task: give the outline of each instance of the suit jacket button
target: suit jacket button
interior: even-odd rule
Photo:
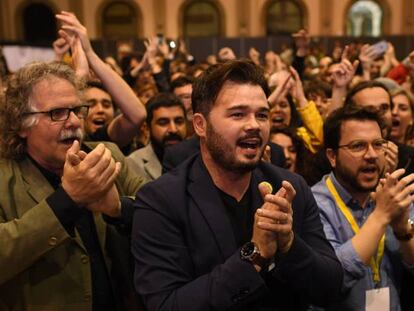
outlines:
[[[48,242],[49,246],[55,246],[57,243],[57,238],[53,236],[50,236]]]
[[[88,256],[84,255],[82,255],[81,258],[81,262],[85,264],[89,263],[89,259]]]

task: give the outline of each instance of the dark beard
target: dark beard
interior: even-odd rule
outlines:
[[[356,175],[354,175],[345,167],[338,162],[339,165],[337,165],[334,171],[336,177],[340,183],[345,188],[351,193],[355,192],[360,193],[367,193],[371,192],[375,190],[379,182],[380,178],[383,174],[384,169],[382,170],[378,167],[379,176],[377,181],[373,187],[365,187],[358,183],[357,180],[357,176],[359,172],[357,170]]]
[[[184,140],[183,139],[180,135],[175,133],[171,133],[163,138],[160,144],[151,134],[150,139],[153,149],[161,163],[162,163],[164,152],[165,148],[170,146],[171,145],[166,145],[166,142],[169,140],[176,140],[180,142]]]
[[[162,143],[162,144],[164,147],[164,149],[167,145],[166,143],[171,140],[175,141],[179,141],[179,142],[183,141],[183,139],[179,134],[175,133],[171,133],[169,134],[163,138]]]
[[[227,170],[230,170],[236,173],[243,174],[250,172],[256,168],[264,152],[264,148],[263,147],[258,161],[245,163],[237,162],[236,158],[233,154],[231,148],[227,144],[221,135],[216,132],[211,124],[207,122],[207,129],[206,146],[212,158],[218,165]],[[259,134],[255,134],[248,137],[258,137]],[[244,137],[243,139],[248,138]]]

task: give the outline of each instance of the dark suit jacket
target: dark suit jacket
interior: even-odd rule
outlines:
[[[187,159],[191,156],[200,151],[199,139],[197,136],[193,136],[193,137],[187,140],[175,145],[166,148],[164,154],[162,166],[163,166],[163,172],[166,172],[176,167]],[[280,167],[284,167],[285,161],[285,157],[282,149],[279,145],[269,142],[268,144],[271,148],[271,163],[275,165]]]
[[[256,272],[251,263],[241,260],[239,248],[236,244],[230,221],[227,216],[219,194],[199,155],[190,158],[177,169],[165,174],[155,181],[144,186],[137,194],[132,236],[132,249],[136,264],[134,281],[136,289],[143,298],[148,310],[240,310],[247,307],[251,310],[264,310],[259,304],[270,305],[272,310],[306,310],[309,301],[317,304],[321,304],[335,298],[340,290],[343,275],[341,266],[332,248],[325,238],[319,216],[317,206],[310,190],[302,178],[285,170],[263,162],[253,171],[251,183],[252,201],[255,209],[261,206],[263,202],[257,187],[260,182],[269,181],[277,191],[284,179],[292,183],[297,192],[293,203],[295,239],[289,252],[281,257],[276,256],[276,268],[264,276]]]

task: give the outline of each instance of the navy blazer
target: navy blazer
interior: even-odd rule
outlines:
[[[295,237],[290,251],[282,256],[276,256],[276,268],[266,274],[258,273],[251,263],[241,260],[238,247],[220,195],[202,161],[201,155],[192,157],[176,169],[141,188],[137,195],[132,234],[132,250],[135,260],[135,287],[144,300],[148,310],[241,310],[247,307],[251,310],[264,310],[263,306],[271,307],[271,310],[306,310],[309,302],[322,305],[336,298],[340,291],[343,275],[341,266],[330,244],[325,237],[315,201],[309,188],[300,176],[266,163],[262,163],[253,171],[251,183],[252,199],[255,210],[264,204],[257,187],[260,182],[267,181],[271,183],[276,191],[284,180],[290,181],[297,192],[293,202],[294,231]]]

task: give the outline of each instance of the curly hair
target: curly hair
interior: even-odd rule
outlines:
[[[64,63],[60,62],[53,62],[49,63],[39,62],[34,62],[25,66],[12,75],[11,75],[7,85],[7,89],[3,98],[0,102],[0,156],[4,158],[15,159],[19,159],[25,154],[26,142],[19,134],[23,130],[27,129],[34,125],[38,122],[38,116],[34,115],[25,115],[26,112],[35,111],[30,102],[34,87],[40,82],[49,79],[57,78],[65,80],[72,84],[79,93],[80,97],[85,87],[83,82],[77,78],[72,68]]]

